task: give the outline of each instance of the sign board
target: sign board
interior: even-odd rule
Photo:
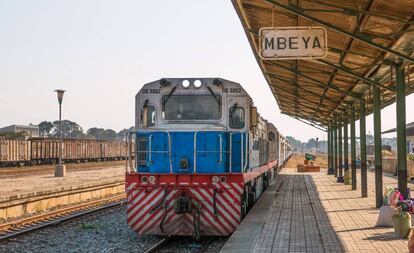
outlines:
[[[327,30],[323,27],[267,27],[260,29],[259,34],[260,41],[259,54],[260,58],[266,60],[275,60],[298,59],[319,59],[327,57]]]

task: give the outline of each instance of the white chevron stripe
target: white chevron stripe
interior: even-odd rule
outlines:
[[[131,212],[130,216],[134,216],[132,220],[129,222],[130,226],[132,226],[138,218],[140,218],[145,211],[146,211],[153,206],[148,203],[150,199],[151,199],[153,195],[158,194],[154,200],[154,202],[161,198],[162,194],[161,195],[160,190],[153,190],[153,192],[146,197],[144,201],[135,207]],[[141,208],[142,207],[144,208]]]
[[[132,183],[127,187],[126,191],[127,193],[134,187],[136,187],[134,186],[138,183],[134,182]]]
[[[228,230],[233,231],[233,228],[220,216],[218,216],[215,218],[212,217],[209,212],[204,212],[209,219],[212,223],[216,223],[215,220],[216,219],[218,219]],[[195,195],[196,195],[199,200],[203,200],[204,198],[201,196],[199,194],[196,190],[192,189],[191,188],[191,192]],[[214,213],[214,209],[213,208],[210,204],[206,204],[207,209],[210,210],[211,213]],[[203,193],[207,196],[209,196],[204,190]],[[201,190],[203,190],[202,188]]]
[[[152,214],[148,214],[148,212],[145,216],[147,217],[142,217],[141,221],[134,226],[134,229],[138,229],[144,222],[148,222],[147,223],[141,230],[145,230],[148,226],[152,225],[157,219],[158,218],[163,214],[165,213],[162,210],[158,212],[158,213],[153,219],[149,220],[149,219],[151,215]],[[177,190],[172,190],[167,196],[165,199],[166,202],[172,197]],[[153,204],[157,203],[154,200]]]

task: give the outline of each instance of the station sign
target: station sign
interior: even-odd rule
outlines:
[[[259,55],[261,59],[266,60],[306,59],[318,59],[325,58],[328,52],[327,39],[327,33],[326,28],[322,27],[266,27],[259,30]]]

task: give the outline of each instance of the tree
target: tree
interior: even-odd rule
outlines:
[[[102,128],[98,128],[94,127],[87,130],[87,134],[88,136],[92,136],[95,138],[93,139],[101,140],[103,137],[105,130]]]
[[[117,136],[117,133],[115,131],[111,129],[106,129],[108,130],[105,130],[103,134],[103,138],[102,138],[103,140],[112,141],[116,140]]]
[[[97,140],[103,140],[112,141],[116,140],[118,135],[114,130],[110,129],[106,129],[93,127],[93,128],[88,129],[87,134],[87,136],[90,136]]]
[[[298,140],[291,136],[287,136],[286,139],[295,147],[293,148],[299,151],[303,150],[302,149],[302,142],[299,140]]]
[[[316,148],[316,139],[312,138],[310,139],[309,139],[305,146],[307,150],[308,149],[311,149]]]
[[[83,130],[81,126],[80,126],[75,122],[68,120],[62,120],[62,134],[63,138],[76,139],[83,138],[84,136]],[[54,126],[52,132],[52,136],[56,138],[60,137],[59,136],[59,121],[54,121],[53,124]]]
[[[125,140],[125,134],[127,133],[128,129],[123,129],[117,133],[117,139],[120,140]]]
[[[43,136],[48,137],[51,133],[51,131],[54,126],[50,121],[42,121],[42,122],[38,124],[40,135]]]

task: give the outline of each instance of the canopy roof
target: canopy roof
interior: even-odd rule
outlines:
[[[269,0],[232,0],[258,63],[276,99],[281,112],[321,129],[325,129],[333,122],[349,117],[350,111],[356,108],[356,102],[362,102],[366,104],[366,114],[372,113],[372,86],[381,87],[381,108],[395,102],[395,66],[406,67],[406,95],[412,93],[414,89],[410,64],[414,62],[412,55],[414,47],[414,21],[413,17],[414,1],[406,0],[391,1],[387,0],[281,0],[277,1]],[[295,27],[298,26],[322,26],[328,29],[328,55],[325,59],[313,60],[263,60],[258,56],[259,44],[259,29],[263,27]]]

